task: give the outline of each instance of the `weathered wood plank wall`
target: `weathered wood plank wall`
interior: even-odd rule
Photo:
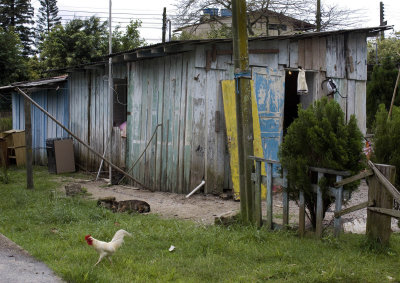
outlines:
[[[132,114],[128,117],[127,146],[127,167],[132,166],[150,141],[151,145],[133,171],[134,176],[153,189],[181,193],[187,193],[203,180],[207,180],[206,192],[220,193],[229,186],[229,181],[226,175],[226,136],[224,128],[223,109],[220,81],[226,78],[227,59],[231,60],[231,56],[221,56],[223,61],[214,60],[209,71],[205,69],[206,58],[204,45],[191,53],[178,54],[149,60],[129,63],[128,111]],[[157,124],[162,124],[153,140],[149,141]]]
[[[95,150],[100,153],[103,153],[105,149],[112,146],[110,134],[109,114],[111,103],[108,88],[108,74],[106,68],[105,67],[98,69],[90,69],[72,72],[69,77],[70,85],[70,109],[71,117],[69,122],[70,130],[91,146]],[[74,143],[75,160],[81,168],[92,171],[96,171],[100,165],[101,159],[93,154],[86,148],[78,143]],[[113,65],[113,78],[123,79],[126,78],[126,65]]]
[[[219,193],[232,187],[229,166],[229,155],[226,148],[227,142],[220,81],[233,78],[232,56],[228,51],[232,49],[229,43],[198,45],[190,52],[128,63],[128,105],[127,150],[127,168],[132,165],[150,142],[150,146],[133,171],[134,176],[155,190],[186,193],[200,183],[202,179],[206,180],[205,192],[210,193]],[[359,66],[366,57],[366,53],[361,49],[366,47],[366,34],[359,34],[355,37],[343,34],[315,38],[260,41],[250,41],[249,49],[278,49],[279,53],[250,54],[249,61],[251,67],[267,67],[273,70],[278,70],[287,67],[296,68],[303,65],[307,72],[307,77],[312,95],[306,99],[311,101],[324,96],[321,84],[325,78],[334,78],[343,97],[335,96],[349,119],[351,114],[356,114],[361,128],[365,120],[365,78],[360,74],[364,72]],[[352,57],[357,65],[354,70],[355,74],[350,80],[345,59],[352,52],[357,54]],[[162,124],[153,140],[149,141],[158,123]],[[225,51],[215,55],[214,48]]]

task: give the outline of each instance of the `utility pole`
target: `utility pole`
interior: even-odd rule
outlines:
[[[254,155],[253,142],[254,138],[253,133],[252,105],[251,88],[250,82],[251,76],[249,69],[248,46],[247,25],[246,27],[247,19],[246,4],[245,0],[232,0],[232,15],[233,49],[236,86],[236,106],[237,126],[239,174],[240,186],[240,210],[244,221],[254,223],[254,212],[255,208],[254,203],[254,185],[251,179],[251,175],[254,167],[254,161],[247,158]]]
[[[165,43],[166,39],[166,27],[167,23],[166,12],[166,7],[164,7],[163,10],[163,16],[162,31],[162,43]]]
[[[380,2],[380,26],[384,26],[388,23],[385,21],[384,20],[384,6],[383,2]],[[385,39],[384,38],[384,31],[381,31],[381,40]]]
[[[168,19],[168,23],[169,35],[169,40],[168,40],[170,43],[172,34],[171,25],[171,21],[172,20]]]
[[[320,32],[321,30],[321,0],[317,0],[316,17],[316,26],[317,32]]]
[[[24,101],[25,123],[25,135],[26,157],[26,173],[27,189],[34,189],[33,176],[33,166],[32,145],[32,134],[31,113],[31,103],[25,97]]]
[[[109,0],[109,56],[109,64],[108,77],[109,99],[109,122],[110,132],[109,137],[110,141],[112,140],[113,122],[113,88],[112,67],[112,56],[111,58],[112,50],[112,0]],[[112,145],[110,142],[109,149],[109,160],[112,160]],[[112,182],[112,168],[113,167],[109,166],[109,173],[110,185]]]

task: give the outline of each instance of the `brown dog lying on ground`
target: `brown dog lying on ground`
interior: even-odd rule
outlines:
[[[137,213],[135,212],[141,213],[145,213],[150,212],[150,206],[147,202],[139,200],[132,200],[116,201],[115,197],[108,197],[104,198],[98,199],[97,204],[99,206],[107,208],[113,211],[113,212],[117,212],[122,213],[120,212]]]

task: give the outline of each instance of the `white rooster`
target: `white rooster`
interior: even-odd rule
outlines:
[[[100,256],[98,260],[95,265],[95,266],[105,257],[107,257],[111,264],[111,255],[113,255],[119,247],[123,244],[124,240],[123,240],[125,235],[132,237],[132,235],[128,232],[122,229],[119,229],[115,234],[111,241],[109,242],[100,241],[94,238],[90,235],[85,235],[85,241],[86,239],[88,245],[93,246],[94,249],[98,252]]]

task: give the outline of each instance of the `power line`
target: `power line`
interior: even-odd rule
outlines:
[[[103,10],[108,11],[108,8],[91,7],[73,6],[63,6],[64,8],[81,9],[87,9],[92,11],[95,10]],[[115,8],[112,10],[117,11],[135,11],[135,12],[139,11],[143,11],[147,12],[151,11],[154,12],[158,12],[163,13],[158,9],[121,9],[115,9]],[[176,12],[178,10],[172,9],[167,10],[170,11]]]
[[[162,14],[160,13],[155,14],[157,13],[152,14],[146,13],[123,13],[113,12],[113,15],[132,15],[149,16],[159,16]],[[107,14],[107,12],[97,12],[85,10],[67,10],[59,9],[60,12],[75,12],[79,13],[102,14]],[[176,15],[170,14],[168,15],[173,16],[175,16]]]

